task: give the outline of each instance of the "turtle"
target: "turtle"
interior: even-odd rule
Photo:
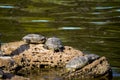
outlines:
[[[90,63],[99,58],[101,57],[95,54],[87,54],[84,56],[88,57],[89,63]]]
[[[65,67],[68,72],[70,71],[74,71],[83,67],[86,65],[87,65],[88,61],[89,63],[88,57],[84,56],[77,56],[75,57],[68,62]]]
[[[44,45],[44,48],[51,50],[53,50],[55,52],[63,52],[64,46],[62,45],[62,41],[60,39],[56,37],[51,37],[47,39]]]
[[[34,44],[39,44],[37,43],[42,44],[44,44],[46,40],[46,37],[42,35],[36,34],[29,34],[27,35],[22,38],[24,40],[22,41],[26,41],[24,42],[31,44],[29,43]]]
[[[99,56],[95,54],[87,54],[83,56],[79,56],[75,57],[69,61],[66,65],[67,72],[68,71],[74,71],[78,69],[80,69],[86,65],[89,64],[95,60],[99,58]]]

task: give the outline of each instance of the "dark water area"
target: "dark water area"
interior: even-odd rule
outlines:
[[[113,80],[120,80],[120,1],[118,0],[100,0],[102,1],[96,0],[0,0],[0,33],[2,33],[2,37],[0,38],[1,42],[5,43],[8,42],[21,40],[23,36],[29,33],[36,33],[44,35],[48,37],[55,36],[59,37],[63,42],[64,45],[68,45],[73,47],[86,53],[92,53],[107,57],[112,67],[113,73]],[[41,76],[37,74],[32,74],[31,77],[33,79],[38,80]],[[48,75],[53,76],[52,73],[48,73],[50,74],[45,74]]]

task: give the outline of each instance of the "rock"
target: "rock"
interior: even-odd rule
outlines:
[[[1,56],[0,59],[0,67],[4,67],[4,66],[8,67],[10,64],[11,62],[12,64],[12,58],[10,57],[5,56]]]
[[[1,68],[0,70],[0,78],[2,78],[4,74],[3,70]]]
[[[11,80],[30,80],[30,78],[28,78],[20,76],[15,75],[15,76],[12,77]]]
[[[5,56],[0,56],[0,67],[7,71],[8,71],[12,70],[15,65],[14,66],[15,62],[12,58],[13,57]]]
[[[53,50],[54,52],[61,51],[62,52],[64,48],[63,44],[62,46],[62,42],[59,38],[53,37],[50,38],[49,37],[45,43],[44,47],[50,50]]]
[[[3,80],[31,80],[28,78],[24,77],[12,74],[13,73],[4,72],[2,77],[0,78]]]
[[[27,35],[22,38],[24,42],[25,41],[27,43],[32,43],[30,44],[35,43],[33,44],[41,43],[39,44],[45,43],[46,39],[44,36],[37,34],[29,34]]]
[[[4,43],[1,47],[2,55],[5,56],[10,56],[14,54],[18,54],[28,49],[29,47],[29,45],[28,44],[24,44],[26,43],[22,41],[15,41],[17,42]],[[13,45],[13,46],[12,47],[12,45]]]
[[[0,57],[0,67],[4,67],[4,70],[6,70],[10,72],[17,73],[27,74],[30,70],[45,68],[59,67],[63,68],[70,62],[68,61],[75,60],[73,59],[77,56],[79,56],[77,62],[76,61],[75,64],[76,66],[76,63],[80,63],[83,62],[82,65],[75,68],[76,69],[75,71],[73,70],[69,72],[60,72],[63,74],[61,75],[64,79],[65,80],[69,78],[72,79],[73,77],[80,78],[90,77],[94,78],[102,76],[108,74],[109,76],[111,72],[111,68],[106,58],[104,57],[100,57],[96,55],[92,54],[84,54],[80,51],[73,48],[69,46],[64,46],[64,48],[62,52],[59,51],[55,53],[50,49],[46,49],[44,48],[44,44],[26,44],[22,41],[17,41],[19,42],[13,42],[2,45],[1,50],[4,51],[4,55],[8,55],[12,57],[6,57],[4,56]],[[72,64],[71,62],[70,66]]]
[[[43,47],[45,45],[43,44],[29,44],[29,48],[27,47],[26,46],[24,42],[22,41],[18,42],[13,42],[6,44],[5,44],[0,48],[7,54],[3,54],[6,55],[10,54],[8,55],[13,57],[11,58],[15,61],[13,66],[9,68],[11,70],[9,71],[16,72],[14,71],[20,72],[24,72],[22,71],[28,70],[28,73],[31,68],[31,70],[37,68],[53,67],[64,67],[68,61],[72,59],[72,58],[76,56],[80,56],[85,55],[82,52],[73,48],[68,46],[64,46],[64,48],[63,52],[56,52],[56,54],[53,54],[55,53],[51,50],[48,50]],[[1,64],[3,61],[4,60],[1,60]],[[9,63],[8,61],[7,65]],[[15,54],[17,55],[12,55]]]

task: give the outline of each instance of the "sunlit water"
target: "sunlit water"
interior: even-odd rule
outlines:
[[[21,40],[21,38],[25,35],[29,33],[38,33],[47,36],[47,37],[56,36],[62,39],[64,45],[68,45],[80,50],[84,52],[87,52],[97,54],[101,56],[106,56],[108,59],[112,67],[113,71],[113,80],[120,80],[120,54],[119,56],[120,50],[120,35],[119,37],[120,31],[120,4],[119,0],[115,2],[111,1],[112,2],[92,2],[90,1],[86,2],[78,0],[40,0],[42,1],[36,0],[18,0],[14,1],[8,0],[0,0],[0,33],[2,33],[2,36],[0,40],[4,43],[8,42]],[[44,70],[40,77],[39,74],[32,74],[31,79],[36,78],[36,80],[42,77],[48,78],[50,78],[46,75],[53,76],[53,74],[49,72],[49,74],[44,74]]]

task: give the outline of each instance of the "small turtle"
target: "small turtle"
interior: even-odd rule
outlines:
[[[25,41],[27,43],[32,43],[37,44],[38,43],[42,44],[45,43],[46,39],[47,38],[43,36],[38,34],[29,34],[27,35],[22,38],[24,42]]]
[[[101,57],[95,54],[87,54],[84,56],[88,57],[89,63],[90,63],[99,58]]]
[[[44,47],[47,49],[52,50],[55,52],[61,51],[62,52],[64,48],[63,44],[62,46],[62,42],[59,38],[53,37],[49,38],[48,38],[45,43]]]
[[[70,71],[74,71],[83,67],[89,62],[88,57],[84,56],[79,56],[75,57],[72,59],[66,64],[66,68],[68,72]]]

